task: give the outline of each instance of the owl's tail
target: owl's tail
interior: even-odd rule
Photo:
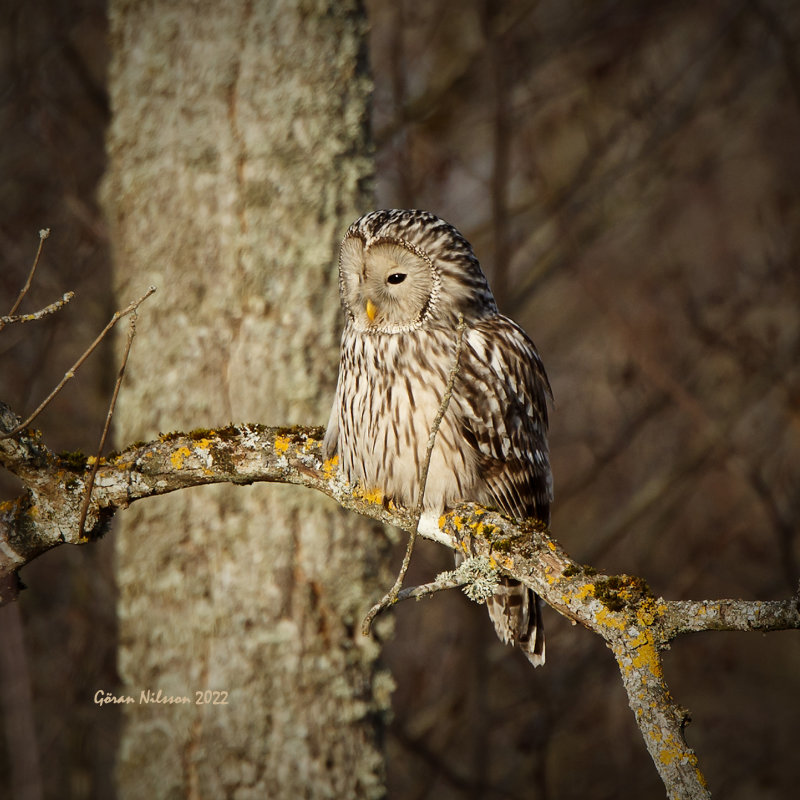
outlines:
[[[513,579],[501,577],[498,590],[487,602],[487,609],[498,636],[504,643],[518,646],[534,666],[542,666],[545,662],[545,642],[542,615],[542,601],[531,589]]]
[[[516,580],[501,575],[497,592],[486,601],[489,616],[502,643],[518,646],[534,667],[545,665],[545,642],[542,609],[544,605],[540,598],[530,589]],[[456,567],[464,561],[464,556],[457,551],[454,552]]]

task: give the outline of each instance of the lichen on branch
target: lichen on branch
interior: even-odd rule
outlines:
[[[405,590],[398,599],[429,594],[440,589],[471,584],[483,596],[496,570],[527,584],[555,610],[602,637],[615,655],[631,706],[645,742],[670,796],[693,799],[710,797],[696,757],[682,737],[688,714],[672,700],[664,679],[660,651],[679,634],[702,630],[775,630],[800,628],[798,598],[778,601],[713,600],[672,601],[654,597],[645,581],[635,576],[603,574],[570,558],[546,528],[536,521],[514,521],[483,508],[467,503],[438,518],[425,513],[419,521],[418,534],[464,552],[474,574],[443,575],[425,591]],[[164,434],[151,441],[138,443],[99,460],[86,513],[86,533],[80,528],[81,507],[94,460],[75,453],[55,454],[46,447],[40,433],[27,428],[0,440],[0,464],[20,478],[27,490],[16,500],[0,504],[0,604],[14,598],[16,571],[45,551],[64,543],[83,544],[102,534],[116,512],[141,499],[206,484],[270,482],[296,484],[321,491],[348,510],[411,531],[416,525],[415,511],[396,507],[387,497],[347,483],[338,471],[336,459],[322,459],[323,429],[308,427],[267,427],[255,424],[230,425]],[[0,433],[18,428],[20,419],[0,403]]]

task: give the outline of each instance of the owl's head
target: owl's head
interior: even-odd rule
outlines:
[[[429,212],[414,210],[382,210],[368,213],[350,226],[341,245],[339,271],[342,303],[356,329],[385,333],[398,333],[432,325],[454,326],[459,313],[468,321],[496,314],[497,308],[489,286],[470,245],[455,228]]]

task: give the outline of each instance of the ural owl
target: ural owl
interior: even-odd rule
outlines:
[[[501,315],[472,247],[455,228],[428,212],[413,210],[382,210],[366,214],[350,226],[341,245],[339,268],[340,293],[346,316],[337,389],[324,443],[326,458],[338,453],[340,468],[350,482],[377,489],[400,506],[416,508],[420,471],[426,456],[431,425],[438,411],[455,355],[459,314],[466,322],[459,368],[450,402],[437,434],[424,495],[424,510],[439,513],[464,501],[495,508],[515,519],[534,517],[548,523],[552,491],[547,438],[547,397],[551,392],[544,368],[532,341],[516,323]],[[501,641],[519,646],[534,666],[544,663],[544,640],[539,597],[518,582],[503,577],[497,593],[486,604]]]

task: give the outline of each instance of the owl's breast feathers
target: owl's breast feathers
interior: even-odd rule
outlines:
[[[547,441],[547,397],[551,390],[542,364],[531,340],[514,322],[498,314],[474,322],[465,333],[459,370],[450,404],[438,432],[425,491],[425,509],[441,511],[460,502],[477,502],[518,518],[533,516],[548,522],[552,488]],[[343,335],[339,381],[324,445],[326,457],[338,452],[340,467],[349,481],[378,489],[406,508],[416,505],[420,470],[425,457],[430,430],[440,404],[455,355],[456,330],[448,328],[428,328],[395,335],[373,335],[355,331],[348,324]]]

